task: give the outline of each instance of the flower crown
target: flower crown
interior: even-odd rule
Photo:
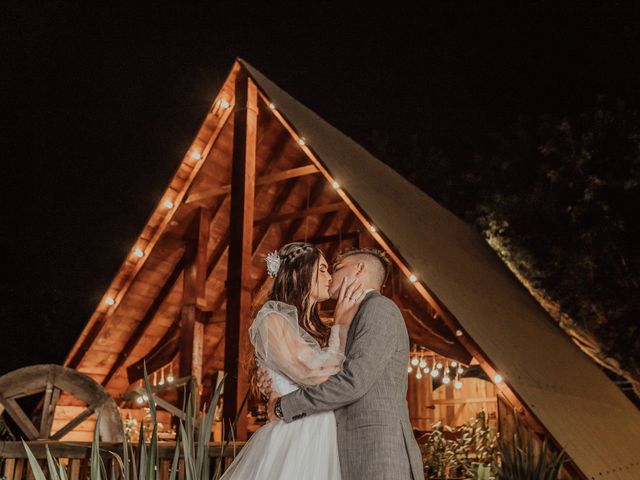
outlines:
[[[284,256],[280,255],[277,250],[266,255],[265,260],[268,275],[272,278],[276,277],[281,265],[283,261],[291,262],[302,254],[306,254],[314,249],[308,245],[298,246]]]

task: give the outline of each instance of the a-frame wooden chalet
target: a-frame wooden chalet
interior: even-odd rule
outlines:
[[[504,380],[495,382],[500,398],[517,409],[531,428],[550,437],[568,452],[578,477],[637,480],[640,476],[640,413],[605,374],[564,334],[482,239],[478,233],[335,128],[296,101],[245,61],[237,60],[166,191],[64,363],[92,377],[122,403],[120,395],[139,384],[143,358],[152,373],[171,363],[174,377],[192,376],[201,386],[206,399],[215,372],[226,371],[223,416],[232,419],[247,390],[247,375],[238,360],[246,357],[246,335],[253,306],[262,303],[270,285],[262,256],[288,242],[305,239],[320,245],[330,258],[337,250],[354,244],[385,248],[395,263],[394,275],[386,291],[402,307],[413,343],[468,365],[475,361],[492,380],[499,374]],[[246,415],[240,415],[238,438],[246,436]]]

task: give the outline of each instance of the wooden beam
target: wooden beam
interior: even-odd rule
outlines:
[[[98,405],[93,404],[90,405],[78,415],[61,428],[53,435],[51,437],[52,440],[59,440],[93,414]],[[95,427],[98,428],[98,425]]]
[[[256,187],[270,184],[290,179],[309,175],[319,173],[318,168],[312,164],[285,170],[258,177],[255,182]],[[215,196],[228,194],[231,190],[231,184],[227,184],[219,187],[213,188],[203,192],[194,193],[189,196],[186,202],[188,204],[202,201]]]
[[[250,282],[251,278],[252,249],[255,184],[257,119],[258,114],[257,89],[245,70],[241,69],[238,73],[236,80],[232,166],[231,208],[229,229],[230,235],[227,281],[227,318],[225,334],[225,369],[227,374],[225,378],[224,393],[223,420],[225,427],[231,424],[238,414],[238,422],[236,426],[236,438],[246,441],[247,435],[246,403],[242,411],[237,412],[248,390],[248,376],[244,369],[239,368],[239,361],[246,353],[243,338],[246,334],[251,304]]]
[[[336,211],[348,210],[349,208],[343,201],[329,204],[311,207],[307,209],[284,214],[268,215],[255,221],[255,225],[261,225],[271,223],[279,223],[306,217],[310,216],[314,216]]]
[[[358,231],[353,232],[349,232],[338,234],[323,236],[318,236],[311,238],[306,241],[315,245],[321,245],[327,243],[332,243],[347,239],[359,238],[362,233]],[[295,241],[304,241],[304,239],[294,240]]]
[[[181,312],[181,323],[179,376],[192,376],[198,387],[202,384],[202,353],[204,337],[204,312],[198,307],[198,303],[206,303],[204,297],[207,275],[207,249],[211,219],[210,210],[201,207],[195,221],[196,232],[194,240],[188,244],[188,258],[183,279],[183,304]]]

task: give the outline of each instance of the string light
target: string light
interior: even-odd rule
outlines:
[[[422,358],[419,362],[419,364],[420,368],[424,369],[427,365],[426,360],[425,362]]]
[[[463,334],[463,332],[459,329],[457,330],[456,331],[456,336],[462,336]]]
[[[503,379],[501,375],[500,374],[496,374],[493,379],[495,383],[499,383],[502,382]]]
[[[340,187],[339,183],[335,181],[333,182],[332,183],[332,188],[337,189]]]
[[[114,305],[115,303],[115,302],[114,298],[110,297],[107,297],[106,299],[106,303],[109,305]]]
[[[457,362],[455,360],[450,363],[451,367],[455,367],[457,366]]]
[[[269,103],[269,107],[272,111],[273,110],[275,109],[275,105],[273,103]]]
[[[457,389],[461,389],[463,384],[462,383],[460,380],[456,380],[454,384],[454,387]]]
[[[432,369],[430,375],[431,373],[431,376],[435,378],[438,377],[439,373],[439,370],[435,369]]]
[[[461,367],[460,366],[457,370],[458,375],[459,374],[462,374],[464,371],[465,370]]]
[[[427,365],[423,370],[425,374],[429,374],[430,370],[430,369]]]
[[[443,384],[449,384],[451,380],[448,376],[444,376],[442,380]]]
[[[414,283],[415,281],[416,283],[417,279],[416,275],[412,274],[411,274],[409,278],[410,282]]]
[[[302,146],[303,146],[307,143],[306,142],[303,138],[301,138],[298,140],[298,144]]]
[[[407,368],[408,373],[412,373],[413,370],[411,366],[408,366],[408,370]]]
[[[370,231],[374,233],[377,231],[376,227],[373,225],[372,224],[369,228]]]
[[[192,159],[199,160],[202,158],[201,154],[198,152],[192,152],[191,157]]]
[[[166,200],[164,203],[164,207],[168,209],[169,209],[173,208],[174,204],[173,203],[171,200]]]
[[[144,400],[142,396],[138,396],[136,399],[136,403],[141,404],[145,401]]]
[[[441,362],[437,362],[436,367],[438,369],[442,369],[443,365]]]
[[[416,378],[419,379],[423,378],[422,377],[422,374],[420,370],[418,370],[416,374]]]
[[[230,106],[230,105],[229,101],[225,99],[221,99],[220,102],[220,107],[224,109],[228,109]]]
[[[411,365],[416,366],[420,363],[419,362],[418,358],[414,357],[411,361]]]
[[[141,257],[145,254],[144,253],[140,248],[136,248],[135,252],[134,253],[136,257]]]

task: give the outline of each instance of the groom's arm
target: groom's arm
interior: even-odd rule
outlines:
[[[397,334],[400,322],[404,322],[396,304],[384,296],[374,296],[363,304],[352,343],[342,370],[325,382],[313,387],[298,390],[282,397],[280,401],[284,421],[288,422],[312,414],[336,409],[354,402],[365,395],[382,373],[395,350],[395,344],[393,340]]]

